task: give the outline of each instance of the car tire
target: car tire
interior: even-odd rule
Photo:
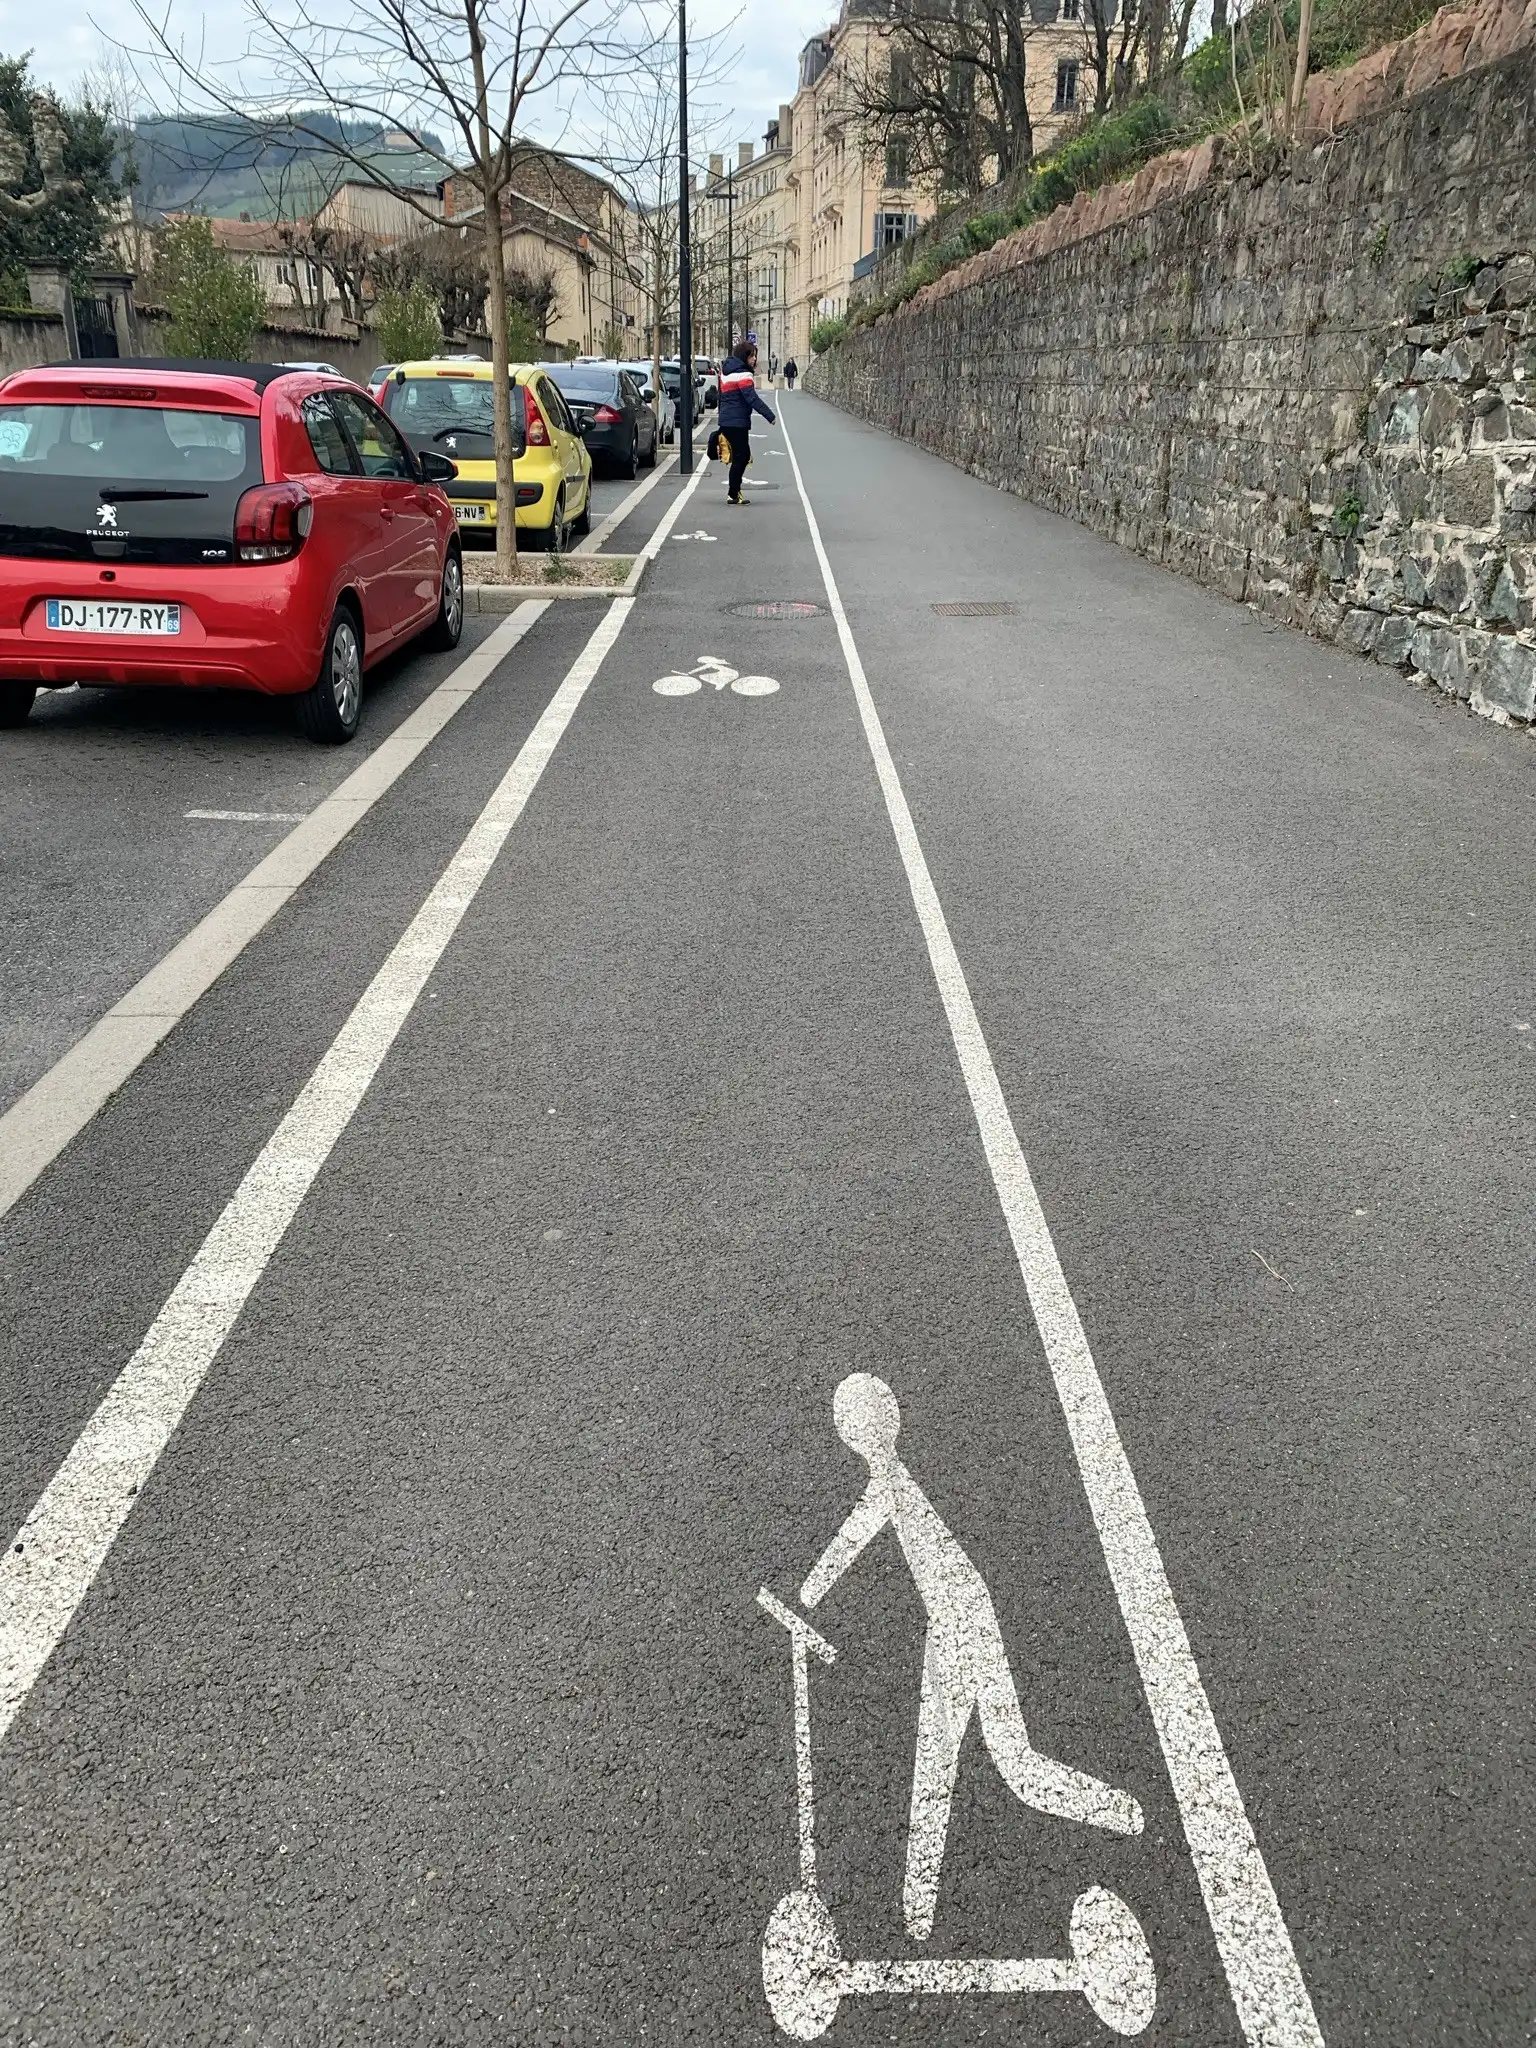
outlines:
[[[463,564],[458,545],[451,545],[445,555],[439,610],[436,618],[428,631],[429,644],[437,650],[447,652],[456,648],[461,640],[465,610]]]
[[[589,481],[581,513],[571,523],[571,533],[584,538],[592,532],[591,505],[591,489]]]
[[[619,474],[626,479],[633,479],[637,475],[639,466],[638,443],[638,432],[632,439],[626,462],[619,465]]]
[[[564,554],[569,544],[571,523],[567,515],[565,491],[563,485],[557,496],[550,524],[545,533],[543,545],[546,552],[552,554]]]
[[[659,429],[653,429],[648,451],[641,465],[648,470],[655,468],[658,459]]]
[[[326,640],[318,677],[310,689],[298,698],[296,707],[300,727],[311,740],[321,744],[341,744],[351,740],[358,729],[361,711],[363,645],[360,623],[350,605],[342,604],[335,611]]]
[[[0,681],[0,730],[20,727],[28,718],[37,693],[37,685],[16,681]]]

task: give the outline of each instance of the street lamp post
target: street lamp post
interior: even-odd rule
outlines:
[[[735,343],[734,296],[734,167],[728,169],[726,182],[727,232],[726,279],[726,354],[731,353]]]
[[[694,387],[690,213],[692,184],[689,163],[687,75],[687,29],[686,0],[678,0],[679,122],[679,329],[680,473],[691,474],[693,466],[693,409]]]

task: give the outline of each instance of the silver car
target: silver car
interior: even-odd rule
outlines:
[[[669,445],[675,441],[677,428],[677,412],[675,399],[668,390],[664,379],[660,390],[654,389],[652,379],[652,364],[648,361],[625,361],[617,366],[630,373],[641,388],[642,396],[656,407],[659,441]]]

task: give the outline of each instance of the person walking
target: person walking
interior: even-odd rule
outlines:
[[[798,373],[796,360],[792,357],[786,360],[784,367],[784,374],[787,386],[792,390]]]
[[[750,431],[753,412],[760,413],[769,423],[776,423],[776,414],[759,398],[754,381],[758,350],[750,335],[725,362],[719,380],[718,420],[720,429],[729,443],[731,456],[728,483],[728,502],[734,506],[750,502],[742,496],[742,483],[750,458]]]

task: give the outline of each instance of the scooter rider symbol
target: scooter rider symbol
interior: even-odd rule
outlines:
[[[1143,1828],[1142,1808],[1131,1795],[1039,1753],[1030,1741],[991,1597],[984,1580],[895,1452],[901,1412],[892,1390],[879,1377],[859,1372],[843,1379],[834,1396],[834,1423],[841,1438],[869,1465],[869,1481],[864,1493],[806,1579],[799,1594],[805,1607],[814,1609],[887,1524],[893,1528],[928,1615],[903,1901],[908,1934],[919,1941],[931,1933],[959,1757],[971,1717],[978,1714],[984,1742],[1003,1779],[1022,1802],[1049,1814],[1127,1835]]]

